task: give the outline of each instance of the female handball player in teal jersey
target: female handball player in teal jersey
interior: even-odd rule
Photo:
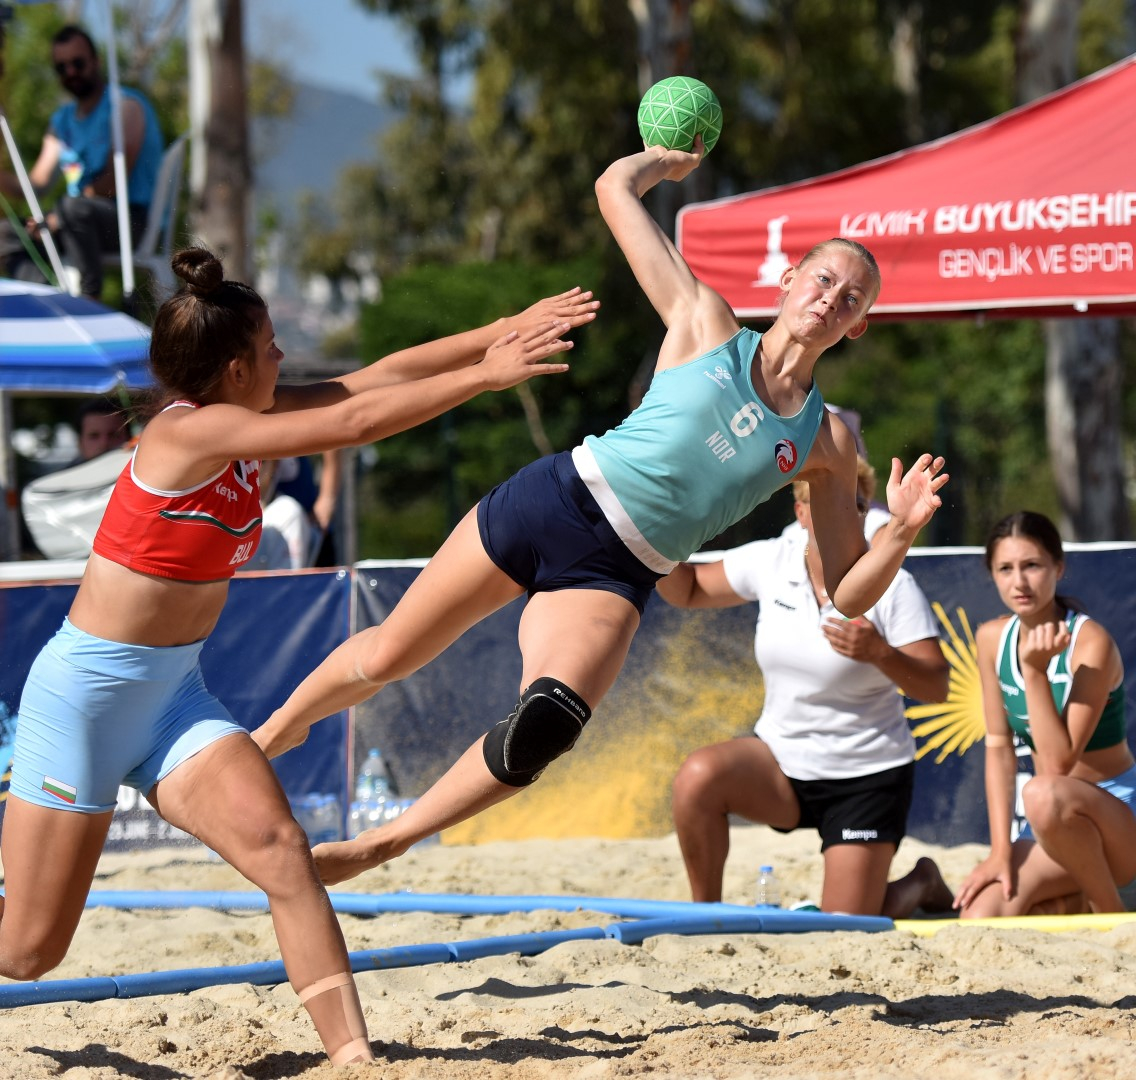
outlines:
[[[325,883],[340,881],[401,853],[418,840],[507,798],[533,782],[547,764],[570,748],[620,670],[656,580],[798,475],[810,483],[816,536],[832,601],[849,618],[863,613],[883,595],[919,531],[940,504],[943,460],[924,454],[906,474],[894,459],[887,493],[892,519],[868,551],[856,502],[857,449],[848,427],[829,418],[812,375],[821,353],[844,337],[859,338],[881,284],[875,260],[861,245],[838,239],[822,243],[782,276],[783,302],[777,320],[765,334],[741,328],[725,300],[695,277],[641,200],[661,180],[680,181],[700,164],[705,149],[699,139],[691,153],[652,147],[612,163],[596,184],[600,209],[642,288],[667,327],[651,387],[636,410],[614,430],[526,467],[483,499],[460,523],[381,625],[358,633],[333,652],[253,736],[271,757],[302,743],[311,725],[419,669],[473,625],[522,594],[529,594],[518,632],[524,668],[517,708],[472,745],[450,770],[400,818],[349,841],[315,848],[316,862]]]

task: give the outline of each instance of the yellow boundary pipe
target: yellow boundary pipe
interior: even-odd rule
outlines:
[[[907,920],[895,920],[895,929],[923,937],[931,936],[946,927],[991,927],[1005,929],[1029,929],[1044,932],[1068,932],[1090,930],[1108,930],[1136,920],[1136,912],[1118,912],[1116,913],[1055,915],[1044,915],[963,919]]]

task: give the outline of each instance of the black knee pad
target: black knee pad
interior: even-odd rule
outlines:
[[[541,677],[525,690],[511,715],[490,730],[485,737],[483,751],[486,764],[495,778],[508,785],[520,787],[531,785],[550,763],[572,748],[590,717],[592,711],[575,692],[554,678]]]

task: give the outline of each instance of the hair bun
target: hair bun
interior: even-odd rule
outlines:
[[[198,297],[205,297],[220,287],[224,279],[224,273],[221,261],[204,247],[192,247],[175,253],[171,260],[171,267],[176,276],[184,281],[189,292]]]

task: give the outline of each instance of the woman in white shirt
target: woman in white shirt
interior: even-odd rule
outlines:
[[[878,603],[859,619],[847,620],[829,602],[814,536],[807,483],[793,484],[796,517],[803,529],[727,551],[720,562],[682,563],[656,587],[665,600],[678,607],[724,607],[759,601],[754,653],[764,676],[765,702],[754,735],[701,748],[684,761],[673,784],[673,814],[694,901],[719,901],[729,842],[729,815],[733,814],[786,832],[811,826],[821,834],[824,863],[822,910],[900,917],[918,908],[948,910],[953,899],[934,862],[922,858],[908,877],[888,884],[889,867],[904,833],[913,790],[915,748],[897,688],[923,702],[941,701],[947,697],[949,669],[941,650],[933,613],[914,579],[903,569]],[[866,512],[876,483],[872,466],[860,460],[856,503]]]

